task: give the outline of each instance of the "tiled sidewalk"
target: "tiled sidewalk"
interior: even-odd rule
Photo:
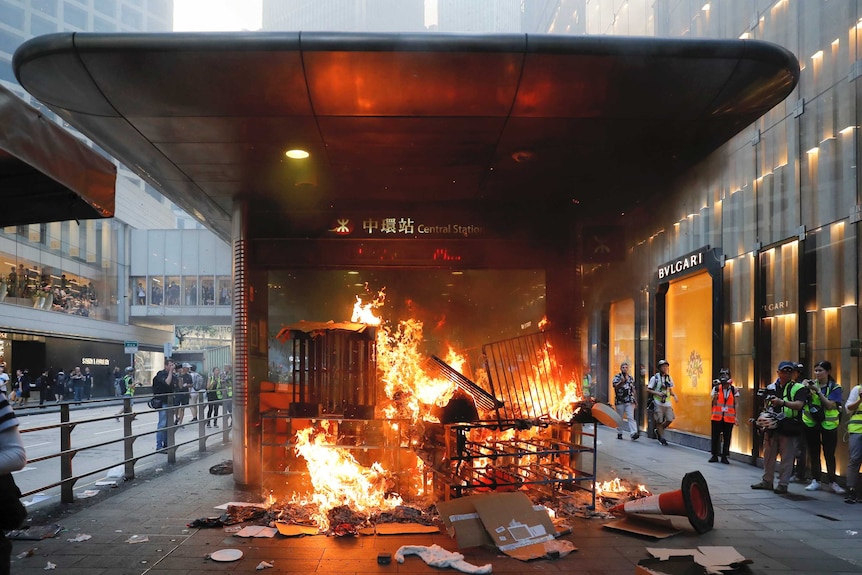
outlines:
[[[402,545],[438,545],[455,552],[455,542],[442,534],[398,536],[324,537],[253,539],[235,537],[219,529],[188,529],[191,520],[219,514],[213,507],[231,501],[253,500],[257,495],[237,489],[231,476],[209,474],[209,468],[232,456],[229,445],[186,464],[134,480],[89,503],[75,504],[54,520],[66,529],[53,539],[14,542],[12,574],[17,575],[44,573],[49,561],[61,575],[80,575],[165,573],[183,575],[224,571],[252,573],[262,560],[275,565],[266,572],[351,574],[457,572],[429,567],[417,556],[408,556],[403,564],[378,565],[378,553],[393,553]],[[611,575],[632,575],[639,560],[649,557],[646,547],[688,548],[707,545],[730,545],[752,560],[751,573],[786,574],[862,573],[862,505],[846,505],[840,496],[825,492],[805,492],[802,485],[792,485],[789,497],[749,489],[760,478],[761,470],[739,462],[725,465],[707,463],[708,454],[673,445],[663,447],[653,440],[617,441],[613,430],[599,429],[599,479],[618,477],[647,485],[654,494],[679,489],[683,474],[699,469],[707,479],[716,512],[716,528],[707,534],[684,533],[660,541],[604,529],[605,519],[573,519],[573,533],[565,537],[579,549],[563,559],[522,562],[481,547],[461,551],[474,566],[491,563],[496,573],[558,572]],[[245,555],[238,562],[220,563],[207,559],[207,554],[222,548],[239,548]],[[147,537],[146,543],[127,543],[133,535]],[[91,535],[88,541],[68,542],[78,534]],[[33,555],[23,559],[14,556],[30,549]]]

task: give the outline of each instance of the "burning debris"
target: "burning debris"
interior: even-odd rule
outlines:
[[[483,365],[472,371],[466,358],[451,347],[440,357],[423,352],[423,322],[411,319],[389,324],[376,316],[386,297],[382,290],[367,304],[357,297],[350,324],[300,322],[282,329],[276,339],[287,347],[283,355],[293,363],[288,380],[275,384],[261,397],[261,410],[272,429],[263,460],[274,462],[273,482],[263,487],[271,492],[269,515],[273,520],[318,527],[321,532],[348,534],[355,528],[389,522],[432,524],[437,520],[426,503],[413,508],[404,502],[429,498],[446,499],[472,493],[528,491],[535,497],[569,497],[563,492],[590,492],[594,506],[595,432],[586,434],[574,420],[579,411],[590,411],[581,404],[580,377],[565,365],[582,365],[567,349],[565,338],[542,332],[482,346]]]

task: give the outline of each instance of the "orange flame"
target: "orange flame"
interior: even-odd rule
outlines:
[[[322,531],[329,530],[328,511],[338,506],[345,505],[358,512],[381,509],[393,509],[403,503],[402,498],[396,495],[387,495],[387,488],[390,483],[388,474],[377,461],[369,468],[360,465],[346,449],[334,447],[337,439],[329,433],[329,423],[323,420],[319,429],[309,428],[297,431],[295,451],[306,460],[314,492],[310,500],[317,505],[317,511],[312,516]]]
[[[383,307],[385,299],[385,288],[378,292],[376,296],[368,303],[364,305],[361,296],[356,296],[356,301],[354,304],[351,321],[357,323],[363,323],[368,325],[379,326],[383,320],[375,315],[374,311]]]

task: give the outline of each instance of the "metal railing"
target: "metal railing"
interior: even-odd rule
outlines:
[[[224,408],[232,399],[202,402],[194,405],[171,406],[135,412],[132,407],[142,399],[149,401],[153,396],[122,397],[123,408],[121,413],[88,418],[72,421],[71,414],[74,402],[62,402],[59,406],[60,423],[34,427],[25,429],[19,426],[22,435],[57,429],[60,435],[60,451],[27,460],[27,465],[59,458],[60,479],[22,493],[22,497],[33,495],[59,486],[62,503],[74,503],[74,486],[80,479],[104,472],[121,465],[124,467],[124,480],[130,480],[135,478],[135,466],[141,459],[158,454],[167,454],[168,463],[176,463],[178,448],[198,442],[198,452],[207,452],[207,440],[221,435],[223,444],[229,443],[233,415],[225,409],[221,409],[221,414],[209,418],[205,416],[206,409],[216,403]],[[73,432],[87,425],[118,418],[123,418],[123,434],[121,438],[77,447],[73,444]],[[122,458],[83,473],[75,474],[72,461],[79,453],[120,443],[124,444]],[[168,426],[133,434],[132,423],[139,415],[158,412],[167,410]],[[167,433],[167,447],[136,455],[134,447],[138,438],[155,434],[162,431]],[[195,407],[197,411],[197,421],[174,424],[176,411]],[[177,443],[176,430],[197,425],[198,432],[195,436]],[[91,405],[101,403],[116,405],[117,398],[106,400],[97,400],[82,402]],[[213,430],[207,428],[211,421],[214,425]],[[220,420],[222,424],[221,428],[216,426]]]

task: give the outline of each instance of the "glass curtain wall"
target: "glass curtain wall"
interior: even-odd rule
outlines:
[[[613,405],[615,397],[612,382],[613,376],[619,372],[620,363],[627,362],[629,366],[629,374],[638,378],[638,371],[634,362],[635,354],[635,307],[633,298],[620,301],[612,303],[609,312],[609,333],[611,345],[608,369],[607,396]]]

